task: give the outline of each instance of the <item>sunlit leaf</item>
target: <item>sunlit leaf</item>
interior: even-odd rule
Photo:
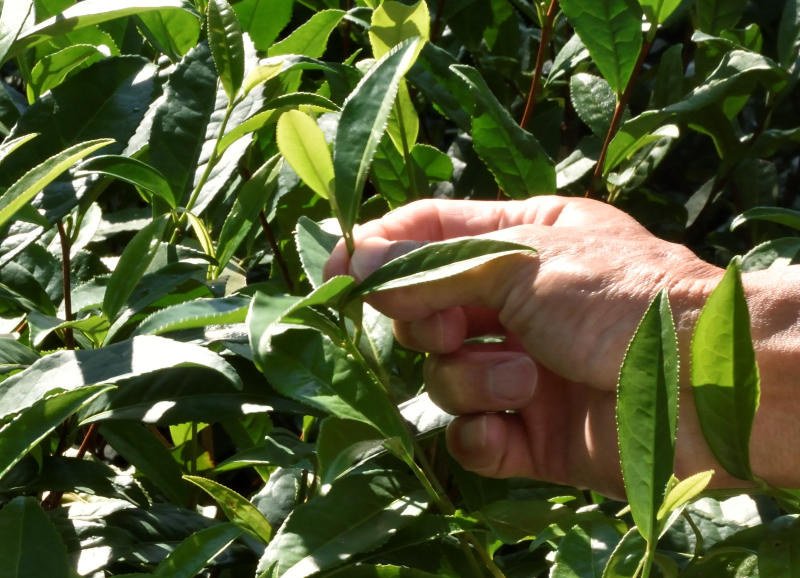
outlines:
[[[278,121],[277,130],[277,141],[279,149],[286,160],[299,176],[312,190],[325,199],[332,198],[334,191],[334,169],[332,157],[323,133],[313,118],[297,110],[292,110],[283,114]]]

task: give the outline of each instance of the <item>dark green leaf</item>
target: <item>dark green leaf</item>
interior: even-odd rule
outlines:
[[[733,230],[742,225],[751,221],[766,221],[781,224],[796,230],[800,230],[800,211],[779,207],[756,207],[746,211],[734,218],[729,228]]]
[[[370,425],[359,421],[342,419],[332,416],[324,419],[321,424],[317,444],[317,450],[319,466],[317,474],[323,484],[331,483],[340,475],[347,471],[363,455],[381,447],[382,434]]]
[[[716,458],[731,475],[741,479],[751,479],[753,474],[750,467],[749,444],[751,430],[760,395],[759,375],[750,334],[750,319],[741,279],[740,261],[737,257],[729,265],[725,275],[707,301],[696,324],[691,347],[692,358],[691,377],[697,412],[704,436]]]
[[[616,94],[621,94],[627,85],[632,74],[642,46],[642,33],[641,10],[638,4],[632,0],[562,0],[559,5],[588,50],[596,66]]]
[[[98,431],[121,456],[136,468],[139,473],[149,479],[170,501],[180,505],[186,505],[189,495],[188,489],[181,477],[181,472],[177,463],[161,439],[157,437],[141,424],[130,422],[108,422],[101,425]]]
[[[383,471],[344,478],[333,484],[329,492],[295,508],[269,545],[259,564],[258,572],[263,572],[276,563],[279,574],[300,578],[340,565],[356,554],[374,549],[387,540],[391,532],[409,523],[425,509],[426,503],[414,494],[408,495],[410,481]],[[357,496],[357,507],[353,507],[353,496]]]
[[[588,527],[588,532],[579,526],[574,526],[560,542],[550,576],[552,578],[599,578],[602,574],[610,556],[620,539],[619,533],[611,526],[603,524],[593,524]]]
[[[73,575],[72,564],[65,545],[58,531],[34,497],[23,497],[19,496],[7,503],[0,511],[0,540],[3,544],[3,563],[0,567],[0,578],[69,578]]]
[[[241,28],[235,12],[226,0],[209,0],[207,26],[210,48],[220,80],[230,102],[232,102],[238,93],[244,79],[245,63],[244,47]]]
[[[770,523],[758,549],[758,569],[760,577],[793,578],[800,576],[800,520],[794,516],[783,516]]]
[[[619,542],[613,552],[602,574],[602,578],[633,578],[637,575],[640,562],[644,556],[647,544],[636,528],[631,528],[623,537]]]
[[[244,323],[250,303],[250,299],[238,296],[232,296],[227,298],[207,299],[197,299],[162,309],[152,314],[143,320],[136,329],[134,335],[150,334],[157,335],[167,332],[198,327],[204,327],[211,324],[221,324]]]
[[[254,465],[268,465],[286,468],[299,467],[306,469],[312,469],[312,459],[315,452],[313,444],[301,442],[296,435],[286,430],[275,428],[264,440],[261,444],[248,450],[243,451],[233,456],[215,468],[215,472],[223,472]]]
[[[65,420],[83,406],[111,386],[98,385],[78,388],[74,390],[57,393],[36,401],[26,407],[0,430],[0,479],[38,443]],[[4,382],[4,386],[17,376],[13,376]]]
[[[150,192],[166,202],[172,208],[177,208],[176,199],[165,177],[156,169],[145,163],[130,157],[118,155],[103,155],[94,157],[83,163],[78,167],[82,171],[105,174],[122,180]]]
[[[243,530],[233,524],[220,524],[198,531],[186,539],[161,562],[155,570],[153,576],[168,578],[193,578],[236,539],[242,534]]]
[[[520,127],[492,93],[482,76],[476,69],[463,65],[455,65],[451,68],[468,84],[478,104],[476,112],[472,119],[472,135],[474,149],[487,166],[504,192],[513,198],[524,198],[537,194],[551,194],[555,192],[555,165],[533,135]]]
[[[269,543],[272,537],[272,529],[269,523],[259,510],[238,493],[215,481],[206,478],[186,475],[184,478],[202,489],[216,501],[229,520],[264,543]]]
[[[521,244],[485,239],[461,239],[430,243],[388,262],[372,273],[358,285],[354,295],[366,295],[375,292],[433,281],[453,276],[501,257],[514,254],[532,254],[536,252],[533,248]]]
[[[608,83],[602,78],[586,73],[577,73],[570,78],[570,97],[576,112],[583,122],[587,124],[594,134],[600,138],[605,138],[612,120],[616,105],[616,98]]]
[[[785,68],[789,68],[797,61],[800,50],[800,2],[797,0],[786,0],[778,31],[778,49],[779,61]]]
[[[420,39],[411,39],[400,44],[377,62],[364,77],[349,97],[343,108],[338,126],[333,162],[336,176],[335,199],[339,214],[337,215],[344,231],[349,232],[356,223],[363,190],[373,157],[385,130],[387,121],[394,103],[400,81],[415,60]]]
[[[717,35],[722,31],[733,27],[738,23],[747,4],[747,0],[697,0],[695,5],[697,18],[697,28],[712,35]]]
[[[110,320],[114,320],[130,297],[139,281],[154,259],[159,248],[169,220],[169,215],[163,215],[152,221],[135,235],[125,248],[108,282],[103,302],[103,311]]]
[[[327,232],[318,224],[307,217],[303,216],[298,221],[295,232],[295,240],[299,256],[304,270],[310,282],[314,288],[319,287],[323,282],[323,268],[340,237]]]
[[[800,254],[800,238],[796,237],[785,237],[759,244],[742,257],[742,272],[748,272],[760,270],[775,266],[778,267],[793,264],[797,259]]]

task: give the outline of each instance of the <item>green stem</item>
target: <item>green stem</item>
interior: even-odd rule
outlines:
[[[73,317],[71,306],[71,272],[70,249],[70,243],[63,224],[60,220],[56,223],[60,242],[62,257],[63,298],[64,309],[65,313],[65,321],[72,321]],[[72,350],[76,349],[75,344],[73,331],[71,327],[64,327],[64,341],[67,349]]]
[[[649,578],[652,568],[654,560],[655,552],[655,548],[649,543],[648,543],[644,559],[640,563],[641,574],[639,574],[638,569],[635,576],[641,576],[643,578]]]
[[[197,200],[203,187],[206,183],[219,158],[218,150],[219,144],[224,134],[237,101],[230,101],[226,109],[215,144],[201,177],[194,188],[186,205],[184,213],[181,213],[174,231],[170,239],[170,244],[176,243],[179,232],[185,222],[185,212],[190,212]]]
[[[689,514],[685,508],[681,513],[682,517],[686,520],[693,532],[695,536],[696,541],[693,556],[693,560],[698,558],[701,552],[703,545],[704,541],[702,533],[693,520],[690,514]]]

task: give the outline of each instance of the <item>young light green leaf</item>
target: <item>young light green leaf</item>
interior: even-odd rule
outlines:
[[[332,199],[335,190],[334,167],[332,157],[323,133],[313,118],[306,114],[297,110],[292,110],[283,114],[278,121],[277,130],[277,141],[279,150],[289,164],[306,184],[315,192],[324,199]]]
[[[30,101],[58,85],[74,70],[84,68],[92,63],[110,55],[108,50],[105,46],[101,47],[83,44],[69,46],[51,54],[46,55],[36,63],[31,71],[31,82],[27,87]]]
[[[77,169],[90,173],[99,173],[114,177],[134,185],[151,193],[162,199],[173,209],[177,206],[174,194],[165,177],[155,168],[141,161],[130,157],[119,155],[101,155],[92,158],[80,165]]]
[[[678,412],[678,360],[677,339],[666,292],[661,290],[644,315],[628,348],[620,371],[616,412],[621,469],[627,496],[636,525],[647,542],[653,546],[658,538],[657,512],[661,506],[669,479],[673,473]]]
[[[207,26],[210,48],[221,83],[230,103],[234,100],[240,89],[244,78],[245,66],[244,46],[241,27],[233,9],[226,0],[209,0]]]
[[[642,47],[641,7],[633,0],[561,0],[560,5],[562,10],[589,52],[597,68],[616,94],[621,94],[627,85],[631,76]]]
[[[115,319],[133,292],[137,284],[153,260],[162,242],[162,238],[166,229],[169,217],[168,215],[163,215],[153,220],[136,234],[125,248],[108,282],[103,302],[103,311],[110,321]]]
[[[414,4],[408,5],[395,0],[385,0],[373,11],[368,34],[372,48],[374,58],[378,59],[382,57],[398,44],[412,37],[419,37],[426,41],[430,38],[430,16],[426,0],[418,0]]]
[[[203,490],[216,501],[227,518],[233,523],[265,544],[269,543],[272,537],[272,528],[267,520],[256,507],[238,493],[219,483],[206,478],[186,475],[184,479],[194,484]]]
[[[62,578],[69,578],[74,575],[71,558],[58,530],[43,510],[35,497],[19,495],[4,505],[0,512],[0,539],[3,545],[3,568],[0,572],[4,578],[31,578],[35,577]]]
[[[675,10],[681,4],[681,0],[638,0],[647,21],[655,27],[661,25]]]
[[[755,207],[744,212],[733,219],[730,226],[730,230],[733,230],[744,224],[753,221],[766,221],[781,224],[796,230],[800,230],[800,211],[779,207]]]
[[[560,541],[553,566],[549,578],[584,578],[601,576],[604,569],[614,549],[620,540],[621,536],[617,530],[608,524],[590,524],[586,530],[577,525],[572,527],[566,535]]]
[[[266,53],[282,30],[291,21],[294,0],[244,0],[234,4],[234,9],[243,29],[249,34],[257,50]]]
[[[324,52],[330,35],[345,15],[345,11],[333,9],[318,11],[306,22],[295,30],[287,37],[271,46],[268,51],[268,57],[290,54],[298,54],[314,58],[321,58]]]
[[[181,0],[116,0],[112,4],[104,0],[84,0],[69,7],[59,14],[47,19],[24,31],[18,38],[12,49],[16,53],[61,34],[71,31],[95,25],[115,19],[138,14],[149,11],[176,10],[187,11],[189,5]]]
[[[760,396],[759,374],[750,333],[750,318],[741,279],[740,258],[733,258],[719,284],[709,297],[696,323],[691,346],[691,381],[700,424],[707,443],[720,464],[733,476],[745,480],[752,479],[749,452],[750,435]]]
[[[0,479],[16,464],[37,444],[65,420],[93,399],[114,386],[96,385],[58,393],[38,400],[25,409],[0,429]]]
[[[221,324],[244,323],[251,299],[239,296],[230,297],[211,299],[196,299],[161,309],[155,312],[143,320],[136,329],[133,335],[140,335],[147,334],[156,335],[167,332],[200,327],[204,327],[211,324]]]
[[[415,60],[420,39],[414,38],[403,42],[389,52],[373,66],[350,95],[344,105],[338,125],[333,161],[336,175],[335,200],[339,210],[339,218],[343,231],[350,232],[356,222],[362,194],[372,160],[386,127],[386,123],[393,106],[400,81]]]
[[[192,578],[197,575],[235,540],[242,534],[243,530],[234,524],[222,523],[196,532],[179,544],[157,567],[153,573],[154,577],[171,578]]]
[[[522,129],[493,94],[478,70],[467,65],[454,65],[450,68],[468,84],[477,103],[477,108],[472,120],[473,147],[492,173],[498,184],[506,194],[514,198],[525,198],[537,194],[553,194],[556,189],[555,166],[536,138],[526,130]]]
[[[0,227],[14,216],[17,212],[60,175],[71,167],[79,160],[87,156],[93,152],[112,143],[110,138],[84,142],[70,147],[35,167],[26,173],[0,196]]]
[[[285,578],[301,578],[340,565],[358,553],[370,551],[388,540],[392,529],[399,529],[408,524],[423,512],[427,504],[414,493],[410,494],[405,491],[410,481],[389,472],[374,472],[340,479],[333,484],[330,491],[296,507],[267,548],[259,564],[258,572],[263,572],[276,563],[279,575]],[[353,507],[353,497],[357,495],[357,507]]]
[[[460,239],[427,244],[388,262],[372,273],[357,286],[353,296],[361,296],[380,291],[434,281],[453,276],[482,265],[492,260],[509,255],[518,254],[536,254],[535,249],[525,245],[515,243],[485,239]]]
[[[673,512],[681,508],[700,494],[706,488],[714,474],[714,470],[699,472],[685,479],[678,482],[669,489],[661,506],[657,514],[657,518],[661,523]]]

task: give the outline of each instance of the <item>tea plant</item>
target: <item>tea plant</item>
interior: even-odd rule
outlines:
[[[610,577],[657,576],[789,576],[795,574],[800,493],[765,485],[751,470],[747,444],[761,393],[740,272],[791,264],[798,255],[800,220],[795,192],[800,184],[800,2],[700,0],[416,0],[3,0],[0,18],[0,577],[138,576],[406,576]],[[466,472],[447,456],[440,433],[449,420],[424,394],[420,355],[394,344],[390,322],[362,301],[375,292],[445,278],[536,247],[476,239],[427,244],[383,266],[361,282],[347,275],[324,279],[323,266],[339,239],[352,253],[354,225],[421,197],[519,199],[547,193],[594,196],[626,210],[658,235],[681,242],[729,269],[697,321],[689,359],[680,360],[666,292],[656,295],[632,339],[620,372],[617,406],[619,447],[627,504],[594,493],[525,479],[491,480]],[[711,470],[678,480],[673,472],[678,410],[678,366],[690,362],[693,394],[704,435],[719,464],[749,489],[710,493]]]

